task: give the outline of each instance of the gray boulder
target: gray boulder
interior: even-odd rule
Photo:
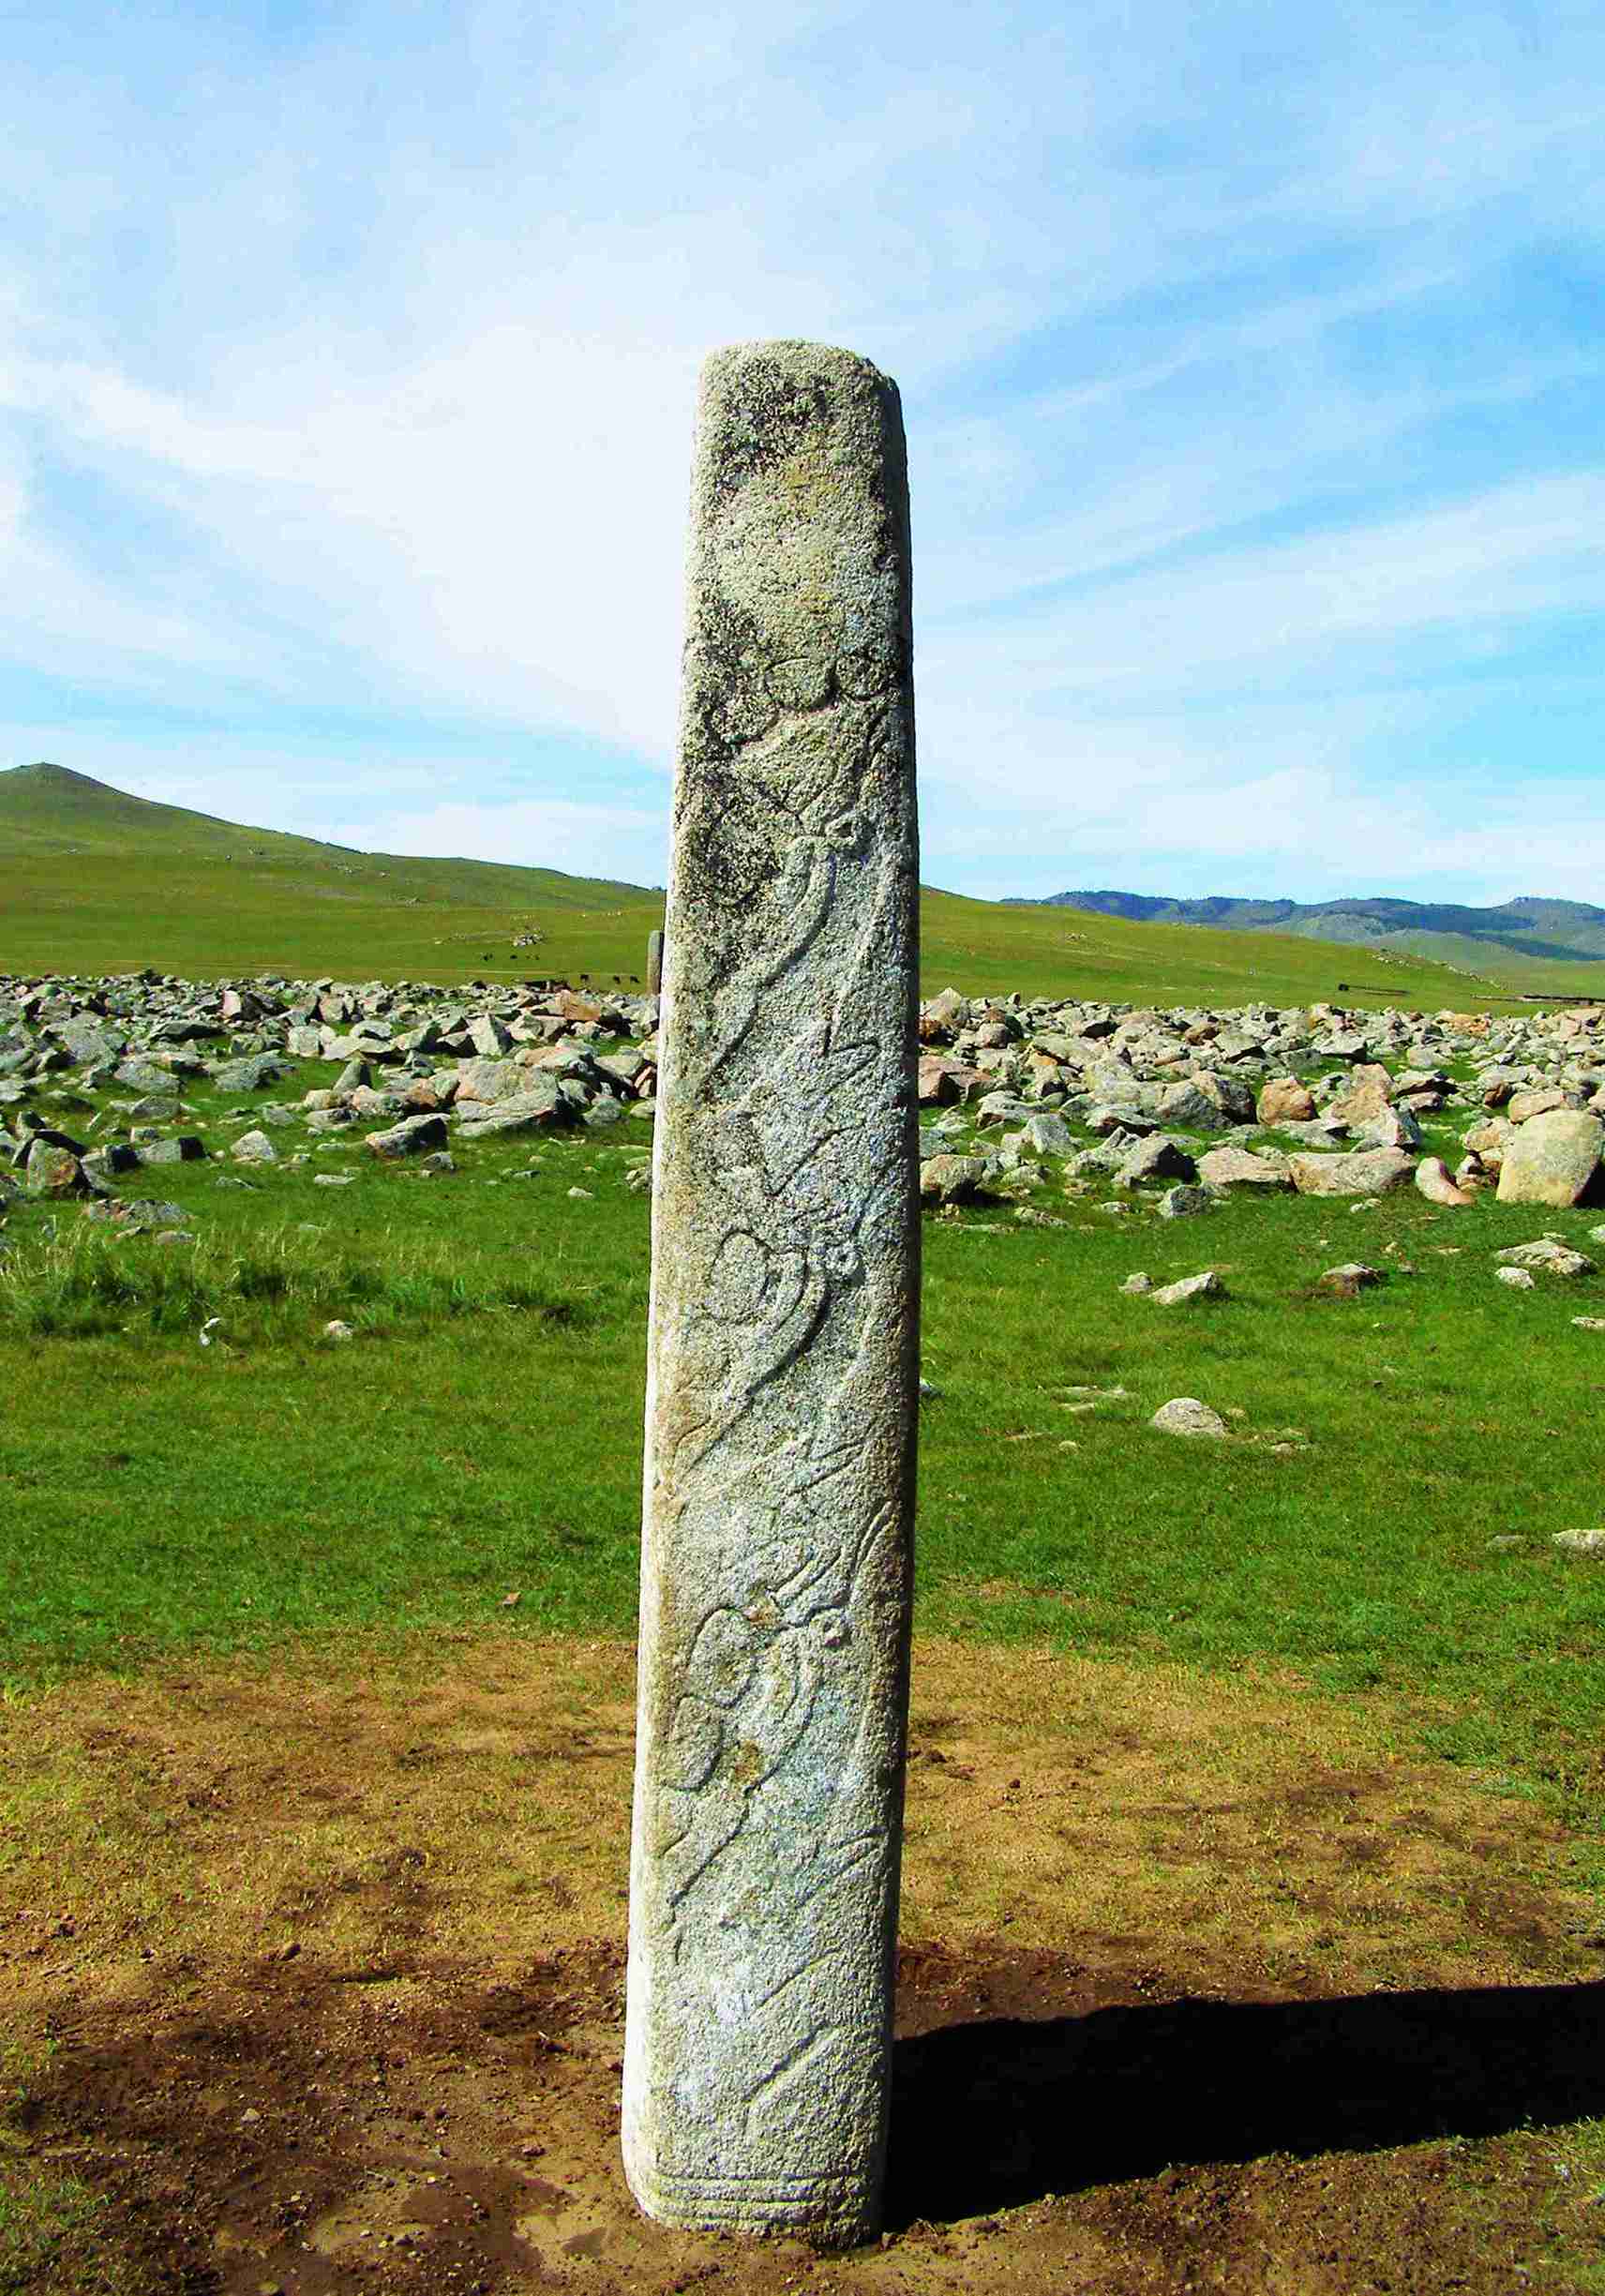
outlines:
[[[211,1072],[216,1085],[224,1091],[253,1091],[278,1080],[287,1073],[285,1063],[274,1055],[259,1054],[218,1064]]]
[[[1358,1144],[1367,1147],[1403,1148],[1419,1148],[1423,1144],[1423,1135],[1413,1113],[1406,1109],[1389,1105],[1376,1116],[1354,1127],[1354,1136]]]
[[[1326,1269],[1318,1280],[1319,1288],[1338,1298],[1354,1298],[1366,1289],[1382,1283],[1387,1280],[1383,1270],[1363,1263],[1349,1262]]]
[[[202,1160],[207,1152],[204,1143],[196,1135],[173,1135],[166,1138],[140,1143],[134,1151],[139,1164],[142,1166],[157,1166]]]
[[[194,1217],[180,1207],[162,1200],[112,1198],[92,1203],[85,1207],[84,1217],[128,1232],[148,1233],[168,1231],[188,1226]]]
[[[1184,1079],[1168,1086],[1161,1094],[1155,1110],[1161,1123],[1192,1131],[1216,1131],[1227,1129],[1238,1119],[1222,1105],[1219,1096],[1208,1089],[1202,1079]],[[1252,1116],[1252,1099],[1244,1092],[1248,1116]],[[1210,1078],[1209,1083],[1219,1084],[1221,1079]]]
[[[446,1119],[439,1114],[425,1114],[406,1118],[393,1128],[366,1134],[366,1144],[374,1154],[385,1160],[396,1160],[446,1148],[448,1133]]]
[[[924,1159],[920,1165],[921,1196],[924,1202],[944,1205],[968,1200],[978,1193],[984,1178],[986,1167],[984,1159],[947,1153]]]
[[[1510,1122],[1520,1125],[1540,1115],[1569,1105],[1564,1089],[1557,1086],[1548,1086],[1511,1095],[1507,1105]]]
[[[1214,1208],[1217,1199],[1208,1187],[1181,1184],[1172,1187],[1159,1201],[1157,1208],[1160,1217],[1169,1220],[1200,1215]]]
[[[1176,1435],[1193,1437],[1226,1438],[1230,1433],[1224,1420],[1211,1408],[1197,1399],[1182,1397],[1167,1401],[1152,1417],[1148,1424],[1156,1430]]]
[[[81,1160],[86,1175],[98,1185],[122,1173],[139,1169],[141,1160],[137,1148],[125,1143],[114,1142],[105,1144],[85,1153]]]
[[[151,1061],[137,1058],[123,1060],[114,1072],[114,1082],[128,1089],[145,1095],[169,1100],[176,1098],[180,1090],[178,1076]]]
[[[1028,1118],[1023,1129],[1022,1145],[1041,1155],[1068,1156],[1074,1150],[1073,1138],[1061,1117],[1051,1113],[1040,1113]]]
[[[463,1113],[471,1115],[470,1103],[493,1104],[521,1094],[528,1087],[532,1072],[513,1060],[483,1058],[463,1062],[458,1072],[455,1103]]]
[[[473,1114],[472,1103],[466,1104],[459,1099],[457,1105],[464,1119],[459,1126],[460,1137],[469,1140],[568,1121],[576,1110],[562,1089],[562,1080],[548,1072],[518,1071],[527,1088],[485,1107],[483,1114]]]
[[[1587,1189],[1598,1169],[1605,1138],[1605,1125],[1588,1111],[1558,1108],[1533,1116],[1514,1132],[1504,1147],[1498,1187],[1499,1202],[1567,1208],[1577,1203]]]
[[[126,1034],[101,1016],[86,1013],[72,1016],[56,1024],[52,1032],[75,1065],[86,1065],[117,1060],[128,1041]]]
[[[1503,1266],[1534,1269],[1560,1278],[1573,1279],[1597,1272],[1596,1263],[1586,1255],[1569,1248],[1557,1238],[1546,1237],[1524,1244],[1504,1249],[1495,1253],[1495,1260]]]
[[[1297,1153],[1288,1157],[1288,1168],[1298,1192],[1314,1195],[1343,1196],[1373,1196],[1411,1183],[1415,1165],[1409,1154],[1390,1147],[1340,1153]]]
[[[1208,1151],[1198,1162],[1197,1176],[1208,1188],[1219,1190],[1244,1187],[1264,1191],[1289,1190],[1294,1186],[1287,1157],[1276,1149],[1255,1153],[1229,1145]]]
[[[1116,1185],[1130,1188],[1153,1180],[1168,1179],[1191,1182],[1196,1178],[1197,1168],[1192,1160],[1180,1146],[1159,1133],[1140,1140],[1128,1149],[1115,1171]]]
[[[1155,1304],[1169,1306],[1188,1303],[1204,1298],[1222,1298],[1228,1296],[1226,1286],[1214,1269],[1207,1269],[1197,1274],[1151,1290],[1148,1295]]]
[[[23,1167],[23,1185],[27,1194],[44,1197],[65,1197],[89,1193],[91,1185],[73,1148],[44,1138],[36,1138],[30,1146]]]

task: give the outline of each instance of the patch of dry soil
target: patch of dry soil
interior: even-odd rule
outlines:
[[[1359,1715],[1273,1684],[1222,1683],[1030,1653],[928,1647],[920,1652],[887,2237],[849,2256],[666,2232],[636,2214],[617,2165],[630,1653],[619,1647],[486,1643],[256,1673],[244,1669],[63,1688],[5,1720],[6,1818],[31,1830],[0,1879],[0,2015],[41,2047],[15,2123],[31,2156],[104,2196],[108,2243],[153,2296],[511,2296],[688,2291],[1074,2291],[1118,2296],[1211,2288],[1294,2296],[1579,2288],[1580,2257],[1605,2250],[1605,2207],[1560,2181],[1545,2127],[1605,2113],[1605,1986],[1554,1820],[1393,1751],[1396,1718]]]

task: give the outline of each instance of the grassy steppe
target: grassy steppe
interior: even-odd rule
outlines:
[[[373,854],[237,824],[134,798],[58,768],[37,766],[0,774],[0,970],[134,971],[146,966],[201,978],[267,971],[307,976],[520,979],[525,974],[640,971],[647,932],[661,921],[661,899],[638,887],[499,863]],[[545,936],[537,948],[515,952],[511,940],[534,926]]]
[[[533,975],[629,977],[643,972],[646,936],[662,923],[662,896],[638,887],[494,863],[370,854],[232,824],[128,796],[55,767],[26,767],[0,774],[0,970],[112,971],[153,968],[201,978],[271,972],[295,977],[508,981]],[[1474,1009],[1508,1006],[1509,995],[1478,978],[1416,957],[1382,957],[1305,938],[1132,923],[1044,907],[1012,908],[927,890],[922,906],[922,978],[927,993],[952,983],[968,993],[1290,1005],[1340,997],[1349,1004]],[[543,937],[535,948],[516,951],[513,939],[533,926]],[[1593,994],[1583,968],[1570,989]]]
[[[1569,1320],[1605,1307],[1605,1277],[1515,1294],[1492,1282],[1492,1251],[1539,1231],[1532,1212],[1484,1202],[1473,1216],[1436,1211],[1410,1192],[1361,1212],[1300,1197],[1226,1203],[1202,1222],[1109,1216],[1067,1200],[1061,1227],[1021,1226],[1001,1208],[926,1223],[925,1370],[920,1539],[922,1617],[930,1628],[1182,1658],[1213,1666],[1290,1664],[1322,1684],[1407,1691],[1446,1749],[1534,1786],[1582,1780],[1605,1742],[1605,1674],[1597,1660],[1605,1576],[1548,1546],[1550,1531],[1594,1523],[1605,1470],[1605,1338]],[[625,1180],[646,1155],[646,1125],[632,1139],[465,1144],[458,1175],[426,1179],[340,1141],[305,1167],[239,1175],[201,1163],[161,1173],[161,1193],[192,1209],[202,1240],[193,1250],[91,1228],[74,1208],[18,1208],[0,1288],[0,1373],[14,1403],[0,1435],[9,1598],[0,1623],[0,1667],[17,1688],[82,1663],[125,1666],[181,1646],[265,1647],[286,1635],[482,1617],[517,1587],[519,1626],[628,1630],[634,1609],[649,1204]],[[1210,1264],[1225,1270],[1231,1299],[1178,1314],[1117,1292],[1136,1267],[1162,1281]],[[1242,1415],[1229,1446],[1167,1440],[1145,1422],[1176,1393]],[[1310,1288],[1324,1267],[1358,1255],[1402,1270],[1358,1301],[1331,1301]],[[1585,1249],[1596,1212],[1542,1215]],[[354,1327],[349,1345],[321,1339],[332,1316]],[[340,1190],[317,1185],[314,1171],[352,1175]]]
[[[1520,953],[1469,936],[1444,932],[1421,935],[1401,934],[1391,938],[1389,946],[1455,967],[1508,988],[1559,999],[1569,998],[1598,999],[1605,992],[1605,966],[1539,953]]]
[[[194,1246],[97,1229],[74,1207],[14,1206],[0,1278],[0,1996],[9,2018],[0,2115],[0,2296],[158,2296],[172,2260],[141,2256],[115,2179],[176,2178],[183,2144],[142,2134],[146,2095],[199,2093],[190,2133],[240,2087],[265,1995],[282,1989],[285,2047],[318,2047],[316,2083],[370,2085],[374,2063],[458,2064],[465,2122],[487,2024],[385,2026],[472,1980],[523,1999],[537,1955],[591,1949],[618,1930],[636,1583],[649,1204],[629,1183],[650,1127],[629,1118],[617,1133],[458,1144],[458,1173],[428,1179],[336,1136],[305,1166],[179,1165],[121,1183],[192,1214]],[[1121,1999],[1418,1989],[1452,2031],[1460,1988],[1521,1987],[1588,1997],[1605,1928],[1605,1565],[1557,1552],[1552,1533],[1600,1521],[1605,1379],[1605,1275],[1514,1293],[1492,1282],[1492,1252],[1550,1228],[1599,1259],[1595,1212],[1437,1211],[1410,1191],[1364,1208],[1287,1196],[1171,1223],[1044,1193],[1055,1225],[1022,1224],[1001,1205],[926,1222],[915,1757],[908,1937],[1009,1940],[1087,1965],[1095,1939]],[[0,775],[0,967],[483,978],[638,969],[652,898],[545,873],[343,854],[94,792]],[[1264,2206],[1241,2256],[1283,2243],[1286,2288],[1469,2287],[1605,2288],[1598,2228],[1605,2129],[1537,2082],[1485,2121],[1424,2104],[1417,2141],[1372,2155],[1339,2113],[1306,2170],[1268,2154],[1238,2189],[1210,2163],[1056,2202],[1075,2239],[1108,2211],[1109,2241],[1088,2282],[1119,2291],[1221,2283],[1212,2211]],[[1018,909],[926,895],[926,985],[1192,1002],[1312,1000],[1486,1007],[1463,976],[1318,944]],[[171,2051],[131,2087],[134,2138],[90,2146],[99,2103],[64,2105],[60,2155],[31,2141],[58,2051],[83,2074],[161,2018]],[[998,2249],[904,2249],[929,2287],[1063,2285],[1061,2251],[1000,2269],[1031,2212],[1015,2209]],[[1177,1313],[1118,1290],[1136,1268],[1161,1282],[1213,1265],[1231,1297]],[[1150,1430],[1157,1404],[1186,1393],[1228,1416],[1229,1442],[1184,1442]],[[1121,2277],[1140,2209],[1167,2255],[1192,2242],[1186,2277]],[[1314,1289],[1321,1269],[1358,1257],[1388,1270],[1384,1285],[1344,1301]],[[204,1089],[186,1096],[218,1142],[243,1102]],[[684,2261],[733,2291],[750,2286],[735,2251]],[[853,2260],[814,2285],[878,2290]],[[1413,2279],[1419,2224],[1447,2243]],[[288,2153],[287,2209],[313,2171]]]
[[[626,1179],[647,1145],[638,1136],[459,1144],[458,1174],[427,1179],[339,1139],[308,1166],[243,1174],[202,1163],[147,1177],[194,1215],[196,1247],[96,1230],[73,1208],[13,1208],[0,1298],[0,1490],[8,1598],[0,1624],[0,1932],[39,1939],[19,1961],[10,2077],[30,2115],[53,2096],[53,2034],[67,2032],[73,2080],[97,2078],[94,2037],[142,2032],[171,1990],[174,2074],[254,2102],[262,2077],[229,2072],[262,2015],[263,1969],[305,1939],[312,1961],[282,2007],[284,2044],[366,2064],[398,2045],[392,1994],[441,2002],[461,1959],[515,1999],[555,1938],[582,1957],[620,1924],[650,1206]],[[1066,1198],[1046,1228],[989,1207],[926,1222],[916,1729],[915,1769],[908,1938],[1018,1940],[1076,2013],[1101,1999],[1073,1974],[1095,1949],[1123,2000],[1218,1986],[1233,1999],[1413,1988],[1452,2034],[1456,1990],[1586,1980],[1605,1931],[1605,1570],[1549,1542],[1600,1511],[1605,1338],[1570,1319],[1605,1311],[1605,1276],[1517,1294],[1492,1283],[1491,1253],[1538,1229],[1523,1209],[1439,1212],[1410,1193],[1364,1208],[1288,1196],[1173,1223]],[[1277,2171],[1294,2209],[1341,2177],[1328,2243],[1369,2208],[1368,2253],[1386,2275],[1428,2226],[1435,2270],[1479,2292],[1520,2282],[1567,2296],[1601,2284],[1592,2198],[1605,2169],[1605,2127],[1534,2081],[1530,2129],[1503,2110],[1466,2124],[1403,2083],[1398,2124],[1422,2138],[1375,2160],[1337,2113],[1324,2159]],[[90,2183],[37,2154],[0,2113],[0,2288],[9,2296],[154,2296],[160,2289]],[[608,2168],[615,2024],[602,2023],[598,2139],[561,2173],[627,2243]],[[1051,2222],[1016,2210],[989,2284],[1010,2288],[1065,2268]],[[1175,1313],[1117,1288],[1136,1267],[1159,1279],[1221,1268],[1230,1298]],[[1147,1425],[1159,1403],[1185,1392],[1228,1416],[1230,1442],[1178,1441]],[[1214,2170],[1150,2191],[1161,2241],[1193,2240]],[[420,2026],[417,2065],[460,2062],[464,2121],[480,2046]],[[1322,1268],[1358,1256],[1389,1271],[1358,1300],[1315,1292]],[[372,2032],[331,2024],[351,1971],[377,1973]],[[1058,2203],[1077,2240],[1106,2206],[1096,2190]],[[772,2286],[739,2250],[717,2260],[733,2291]],[[1312,2252],[1272,2197],[1272,2223],[1298,2273]],[[94,1990],[76,2012],[58,2004],[61,1969]],[[1584,1248],[1594,1213],[1542,1218]],[[191,2034],[223,2064],[188,2073]],[[69,2133],[101,2106],[61,2102]]]

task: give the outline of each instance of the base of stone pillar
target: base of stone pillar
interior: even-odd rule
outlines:
[[[797,2234],[833,2247],[848,2247],[878,2237],[880,2228],[880,2178],[857,2175],[759,2179],[716,2178],[662,2173],[625,2157],[625,2177],[637,2203],[651,2219],[676,2228],[705,2230],[726,2228],[754,2234]]]

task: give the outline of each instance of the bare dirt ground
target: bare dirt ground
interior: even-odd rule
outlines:
[[[232,1666],[68,1686],[0,1716],[0,1998],[15,2092],[11,2168],[74,2177],[103,2198],[94,2263],[112,2286],[207,2296],[520,2296],[525,2292],[1022,2290],[1136,2296],[1209,2288],[1282,2296],[1605,2286],[1605,2206],[1564,2124],[1605,2113],[1605,1935],[1568,1877],[1573,1846],[1552,1816],[1421,1757],[1398,1713],[1316,1699],[1290,1681],[1220,1680],[1015,1650],[923,1645],[918,1658],[888,2235],[848,2257],[664,2232],[636,2215],[617,2168],[632,1654],[621,1647],[482,1635],[385,1653],[327,1649],[272,1671]],[[49,2285],[76,2296],[90,2270],[76,2248]]]

